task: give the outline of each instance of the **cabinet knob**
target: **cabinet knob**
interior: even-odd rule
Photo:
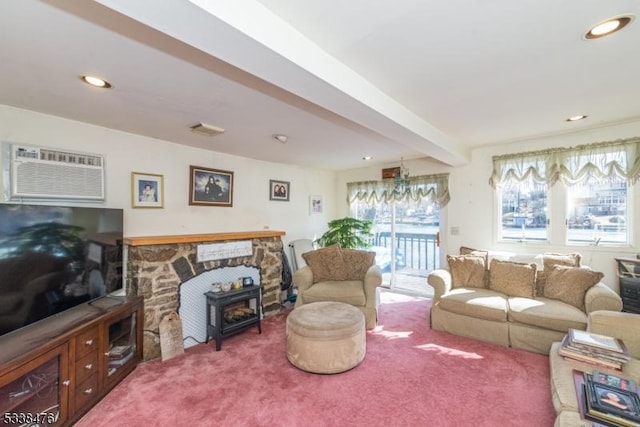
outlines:
[[[88,388],[84,390],[84,394],[88,395],[92,393],[93,391],[93,389],[92,388]]]
[[[93,366],[90,362],[89,364],[87,364],[84,366],[86,370],[91,370]]]
[[[66,379],[68,380],[64,380],[62,383],[63,385],[68,387],[70,384],[70,380]]]
[[[88,339],[90,340],[86,340],[85,343],[86,346],[91,346],[93,343],[93,339]]]

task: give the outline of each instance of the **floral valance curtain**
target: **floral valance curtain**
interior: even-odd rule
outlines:
[[[448,183],[449,174],[436,174],[432,175],[427,175],[410,177],[406,185],[398,184],[392,179],[387,179],[379,181],[368,181],[347,183],[348,194],[347,201],[350,204],[356,201],[363,201],[371,203],[389,202],[393,200],[398,201],[415,201],[426,200],[437,203],[441,206],[445,206],[449,202],[450,198]]]
[[[489,182],[492,187],[525,184],[535,185],[540,184],[552,185],[559,181],[569,185],[585,183],[593,179],[599,180],[624,179],[633,184],[640,178],[640,137],[629,139],[589,144],[568,148],[560,148],[530,152],[505,155],[493,157],[493,172]]]

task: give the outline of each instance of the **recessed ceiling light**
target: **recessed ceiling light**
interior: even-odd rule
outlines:
[[[93,76],[87,75],[83,75],[82,77],[81,75],[81,80],[86,83],[93,86],[107,89],[112,87],[112,85],[108,82],[100,78]]]
[[[626,26],[634,19],[634,15],[630,14],[631,15],[623,15],[614,17],[606,20],[597,24],[588,31],[584,36],[585,39],[595,39],[603,37],[611,34],[620,30]]]
[[[366,161],[371,160],[372,160],[373,157],[371,156],[364,156],[362,159]]]
[[[272,137],[282,143],[286,143],[288,141],[288,137],[286,135],[280,134],[273,134]]]
[[[587,116],[585,115],[575,115],[577,116],[573,116],[566,119],[566,121],[571,122],[579,121],[587,118]]]

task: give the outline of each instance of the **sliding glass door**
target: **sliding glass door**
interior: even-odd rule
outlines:
[[[372,243],[372,248],[376,253],[377,264],[381,267],[385,278],[385,283],[389,283],[392,289],[419,290],[426,284],[426,276],[428,272],[439,267],[439,251],[438,244],[440,211],[438,205],[427,200],[412,201],[404,200],[398,201],[393,200],[386,202],[379,202],[370,204],[365,202],[354,202],[351,206],[351,215],[357,218],[371,220],[374,224],[373,228],[374,236]]]

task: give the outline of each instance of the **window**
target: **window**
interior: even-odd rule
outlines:
[[[545,185],[540,185],[533,189],[524,184],[501,189],[500,193],[501,205],[501,228],[500,239],[509,240],[538,240],[543,241],[547,240],[547,191]]]
[[[623,243],[628,242],[627,227],[628,220],[627,209],[627,196],[628,192],[626,180],[619,178],[612,181],[600,183],[596,182],[572,186],[568,189],[567,204],[567,243],[590,243],[594,244]]]
[[[500,240],[546,240],[549,221],[555,224],[553,240],[571,244],[625,244],[630,243],[628,225],[633,223],[627,209],[631,204],[629,187],[640,178],[640,138],[590,144],[567,148],[561,148],[493,157],[494,170],[489,182],[498,192],[500,202]],[[556,219],[547,217],[550,213],[548,199],[555,201],[554,206],[567,206],[554,212]],[[557,224],[566,223],[563,236]]]

